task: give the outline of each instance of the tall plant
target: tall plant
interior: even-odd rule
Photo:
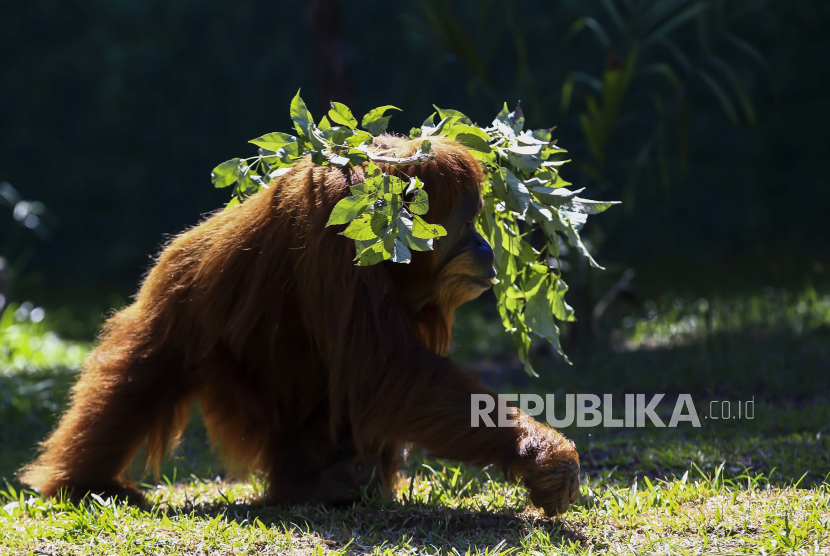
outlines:
[[[665,187],[670,184],[672,171],[669,164],[672,128],[676,130],[676,145],[681,168],[688,163],[689,125],[692,109],[689,91],[694,82],[701,82],[718,102],[724,114],[735,126],[756,123],[756,112],[752,98],[733,68],[735,56],[747,57],[764,69],[769,69],[760,53],[750,44],[732,33],[735,22],[767,4],[769,0],[638,0],[601,0],[607,16],[606,25],[589,16],[578,19],[571,28],[570,37],[589,30],[606,53],[605,67],[598,77],[580,70],[571,72],[562,85],[561,110],[566,112],[579,101],[579,122],[588,154],[587,158],[576,162],[602,188],[624,196],[628,210],[632,208],[639,176],[644,168],[654,161],[658,170],[658,178]],[[636,139],[639,149],[633,160],[615,151],[612,140],[623,122],[633,123],[638,118],[639,124],[627,126],[626,143]],[[606,183],[609,168],[624,168],[625,191]]]

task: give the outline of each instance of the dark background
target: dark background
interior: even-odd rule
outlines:
[[[613,394],[619,404],[623,393],[665,393],[669,411],[677,393],[690,393],[701,411],[711,400],[758,401],[757,421],[706,420],[702,429],[568,429],[592,478],[626,482],[643,471],[654,477],[682,476],[690,462],[712,472],[723,461],[729,471],[750,468],[781,484],[826,482],[830,461],[830,234],[828,229],[830,130],[830,3],[825,0],[437,0],[405,2],[154,0],[0,1],[0,305],[11,303],[0,319],[0,477],[13,477],[54,423],[105,315],[127,303],[163,242],[224,205],[231,192],[212,188],[209,171],[224,160],[256,153],[246,141],[272,131],[290,131],[289,103],[299,88],[317,121],[333,99],[347,104],[358,118],[377,105],[398,105],[389,129],[405,134],[438,107],[459,109],[486,126],[506,101],[512,107],[520,99],[530,128],[558,126],[554,134],[575,159],[562,172],[587,198],[623,201],[623,205],[591,218],[582,235],[606,271],[590,271],[582,259],[567,255],[568,301],[576,308],[577,323],[562,325],[562,345],[573,363],[570,367],[543,342],[534,343],[530,357],[541,378],[530,380],[499,320],[492,293],[459,308],[451,357],[498,391]],[[179,458],[167,462],[163,472],[175,478],[175,468],[210,478],[224,472],[209,452],[204,425],[195,419]],[[600,112],[602,162],[582,124],[593,103]],[[630,87],[615,97],[607,85],[632,59],[636,62]],[[570,103],[562,92],[575,83]]]
[[[317,119],[329,98],[347,103],[358,116],[378,105],[393,104],[404,110],[394,115],[389,129],[405,133],[431,112],[431,104],[462,110],[480,123],[489,122],[504,102],[522,101],[531,128],[559,125],[555,135],[577,160],[592,162],[578,123],[586,95],[578,93],[565,113],[560,108],[563,81],[574,71],[597,76],[625,52],[624,47],[604,48],[587,29],[570,38],[567,32],[578,18],[591,15],[612,35],[615,24],[600,1],[435,2],[391,4],[387,2],[164,0],[48,1],[0,2],[0,179],[12,184],[24,199],[42,201],[49,211],[40,218],[52,233],[47,241],[19,227],[6,207],[0,207],[6,257],[15,270],[7,287],[17,302],[30,297],[52,306],[81,300],[130,295],[165,237],[191,226],[227,201],[229,192],[211,187],[209,171],[224,159],[254,154],[248,140],[270,131],[289,131],[288,103],[299,87]],[[615,127],[608,150],[615,156],[601,180],[593,179],[574,162],[563,173],[591,198],[623,199],[626,207],[607,212],[589,232],[600,261],[626,266],[706,265],[723,260],[759,261],[758,274],[772,261],[796,272],[814,272],[827,257],[828,149],[830,114],[826,103],[830,72],[830,8],[825,1],[791,0],[774,2],[713,2],[734,18],[728,31],[756,49],[764,64],[708,32],[711,51],[723,51],[757,115],[755,126],[742,117],[732,122],[716,93],[701,80],[688,80],[681,93],[690,106],[688,165],[682,164],[672,103],[667,104],[667,126],[660,146],[665,166],[654,156],[632,177],[632,162],[656,121],[654,108],[631,95],[626,120]],[[692,20],[672,31],[671,37],[692,59],[707,61],[699,24]],[[710,68],[738,111],[740,106],[729,76]],[[666,49],[654,48],[649,55],[683,70]],[[694,279],[716,283],[725,277],[700,272]],[[661,94],[670,101],[680,94],[664,87]]]

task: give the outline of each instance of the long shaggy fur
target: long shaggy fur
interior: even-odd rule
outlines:
[[[416,253],[411,265],[401,271],[386,263],[369,267],[355,267],[353,242],[325,225],[335,203],[349,194],[348,187],[362,181],[362,168],[346,170],[317,166],[306,160],[243,204],[216,214],[168,243],[145,280],[133,304],[110,318],[72,393],[71,405],[52,435],[42,443],[39,457],[24,470],[21,480],[50,497],[62,489],[139,495],[131,489],[125,472],[142,444],[155,468],[185,426],[191,403],[198,398],[209,432],[230,468],[239,472],[264,471],[269,477],[268,499],[277,503],[316,500],[322,472],[338,461],[339,439],[347,436],[359,455],[377,459],[385,487],[393,487],[401,445],[410,442],[443,457],[480,465],[499,464],[510,474],[525,477],[534,503],[550,513],[564,511],[577,493],[579,461],[572,444],[557,432],[516,411],[520,426],[504,428],[470,427],[470,394],[489,392],[445,357],[453,309],[470,298],[455,276],[463,270],[464,260],[452,260],[437,273],[432,253]],[[433,162],[406,170],[422,178],[432,205],[426,219],[435,222],[449,215],[464,189],[478,189],[483,177],[479,163],[454,141],[435,138]],[[420,143],[387,136],[375,146],[400,156],[410,155]],[[410,302],[415,286],[432,288],[428,303],[416,309]]]

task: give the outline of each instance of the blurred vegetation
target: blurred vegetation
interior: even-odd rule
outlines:
[[[607,54],[601,74],[595,77],[583,71],[572,71],[563,84],[561,108],[567,112],[576,96],[584,98],[579,115],[579,124],[590,158],[580,162],[584,172],[598,182],[600,188],[612,191],[625,200],[627,209],[633,211],[642,170],[648,167],[655,169],[657,180],[665,189],[670,186],[672,172],[668,159],[677,159],[681,170],[689,165],[690,120],[694,117],[691,89],[698,81],[707,88],[733,125],[738,126],[743,122],[753,126],[757,123],[756,108],[742,81],[759,77],[746,62],[752,62],[764,70],[762,79],[769,80],[773,93],[775,89],[766,59],[753,45],[731,33],[732,28],[739,27],[742,19],[759,15],[768,0],[724,1],[687,0],[683,1],[662,0],[628,3],[616,0],[602,0],[612,27],[608,29],[590,15],[575,21],[569,36],[591,31]],[[740,75],[733,68],[740,63],[743,70]]]
[[[782,392],[793,399],[826,391],[828,266],[825,210],[830,194],[823,165],[830,152],[826,135],[830,114],[821,92],[828,79],[830,5],[801,0],[787,2],[630,0],[481,2],[432,0],[394,8],[370,2],[357,11],[337,2],[315,2],[312,14],[285,27],[264,24],[287,13],[305,14],[305,4],[292,0],[277,5],[257,0],[241,7],[217,1],[51,3],[39,0],[6,5],[0,24],[0,111],[5,119],[0,130],[4,212],[0,213],[7,268],[22,263],[5,290],[17,308],[5,311],[3,366],[13,369],[74,368],[58,360],[79,345],[56,340],[91,342],[106,313],[125,304],[161,242],[224,204],[225,194],[209,186],[209,170],[240,144],[286,122],[284,106],[300,85],[312,111],[325,107],[333,90],[359,114],[390,99],[404,111],[394,116],[392,129],[409,130],[428,107],[426,99],[462,109],[473,119],[485,121],[503,98],[521,99],[529,126],[558,121],[556,133],[582,167],[567,178],[591,193],[626,199],[625,209],[605,213],[600,227],[589,223],[584,236],[603,251],[598,258],[609,270],[570,280],[580,319],[601,341],[579,343],[577,329],[566,330],[566,350],[576,363],[570,368],[539,346],[533,349],[543,373],[562,388],[679,388],[682,383],[704,393]],[[492,297],[486,296],[460,311],[454,356],[496,383],[510,377],[516,362],[509,337],[500,329]],[[351,76],[347,86],[335,87],[320,66],[319,37],[309,33],[320,17],[338,38],[338,70]],[[632,284],[591,320],[593,304],[631,267],[637,272]],[[45,323],[15,320],[21,307],[45,308]],[[57,360],[26,354],[31,341],[55,347]],[[619,81],[619,71],[629,72],[625,87],[607,88]],[[378,64],[356,65],[377,52]]]
[[[658,412],[671,412],[677,393],[690,393],[701,412],[709,400],[756,401],[757,417],[754,421],[706,423],[700,432],[685,428],[626,431],[567,427],[564,432],[582,446],[599,441],[610,457],[626,462],[620,469],[627,481],[635,470],[645,471],[645,461],[635,453],[646,441],[653,450],[667,452],[656,459],[665,470],[668,456],[679,473],[690,460],[702,465],[717,465],[731,452],[737,460],[768,472],[775,466],[754,452],[758,439],[771,432],[785,436],[822,433],[808,442],[830,442],[827,418],[830,398],[830,276],[813,271],[807,284],[733,290],[727,286],[719,291],[690,288],[674,292],[644,273],[643,306],[621,304],[605,315],[602,325],[605,341],[572,353],[573,366],[567,365],[540,340],[531,357],[541,378],[531,379],[525,373],[509,335],[503,331],[491,302],[461,307],[451,355],[465,368],[479,373],[485,383],[501,392],[530,392],[559,395],[578,392],[615,395],[614,411],[622,411],[622,393],[667,394]],[[39,308],[12,305],[0,321],[0,477],[12,478],[14,471],[34,453],[35,443],[49,431],[67,400],[67,393],[91,344],[61,340],[52,331],[66,316],[46,314]],[[164,472],[211,476],[224,471],[209,451],[205,427],[199,418],[190,425],[187,441],[165,465]],[[777,439],[776,461],[788,462],[782,478],[802,474],[813,460],[813,480],[830,470],[827,449],[815,456],[795,458],[797,442]],[[737,276],[740,266],[721,265],[721,270]],[[618,465],[605,462],[594,470],[597,474]],[[139,462],[133,467],[137,477],[146,474]],[[625,447],[632,435],[641,437],[633,447]],[[698,452],[698,436],[707,449]]]
[[[0,319],[0,375],[13,375],[35,373],[39,371],[60,369],[68,371],[78,371],[90,347],[89,343],[63,340],[55,333],[54,328],[56,319],[50,315],[48,319],[45,310],[41,307],[34,307],[29,301],[19,305],[14,304],[10,305]]]
[[[48,239],[50,235],[49,227],[43,222],[48,216],[44,204],[38,201],[29,201],[22,199],[18,191],[7,182],[0,182],[0,206],[10,210],[0,216],[0,228],[2,232],[0,246],[0,316],[14,297],[16,288],[25,287],[29,275],[25,274],[26,267],[34,256],[36,249],[33,244],[38,240]]]
[[[828,153],[823,132],[830,120],[820,92],[827,80],[829,6],[806,0],[764,3],[737,1],[622,2],[618,0],[482,2],[438,0],[390,8],[370,0],[357,9],[336,3],[337,53],[352,85],[338,89],[341,100],[360,113],[392,99],[404,111],[393,119],[393,129],[408,130],[428,108],[427,101],[462,109],[475,120],[484,121],[504,98],[521,99],[531,128],[552,121],[559,124],[557,134],[586,169],[565,177],[601,196],[607,191],[636,202],[606,218],[592,241],[603,246],[602,258],[635,261],[668,255],[695,257],[787,249],[805,251],[820,247],[824,209],[830,195],[821,167]],[[130,293],[166,234],[176,233],[222,205],[224,197],[209,186],[209,169],[245,140],[283,125],[285,104],[301,85],[312,111],[328,103],[318,91],[338,90],[314,66],[320,39],[312,36],[305,4],[296,0],[276,4],[258,1],[239,6],[219,1],[53,3],[39,0],[5,5],[0,27],[0,111],[5,119],[0,131],[0,178],[53,210],[61,226],[29,266],[30,281],[15,300],[34,298],[54,307],[70,296],[105,306],[109,292]],[[637,61],[619,115],[603,124],[601,181],[588,170],[600,168],[584,115],[610,109],[609,72],[629,61]],[[561,113],[563,84],[574,83],[567,113]],[[292,25],[273,25],[289,12]],[[681,154],[688,152],[689,167],[682,171]],[[666,168],[671,169],[671,187],[665,187]],[[205,175],[205,182],[193,183],[192,175]],[[378,63],[358,63],[376,54]],[[737,130],[733,118],[749,125]],[[574,22],[586,27],[574,35]]]
[[[75,381],[77,373],[91,346],[87,343],[63,340],[54,332],[54,326],[61,320],[61,316],[48,315],[42,307],[34,307],[29,301],[20,305],[10,304],[0,318],[0,421],[3,425],[0,431],[0,465],[4,469],[0,474],[12,478],[16,470],[33,452],[37,441],[43,438],[53,425],[56,416],[66,404],[68,389]]]
[[[830,195],[821,166],[829,151],[822,131],[830,118],[818,92],[828,70],[823,62],[830,47],[821,22],[830,22],[830,8],[810,2],[701,1],[483,2],[432,0],[397,8],[390,26],[388,10],[347,10],[337,2],[230,5],[219,2],[115,2],[55,6],[42,1],[8,6],[0,27],[0,46],[13,54],[0,69],[0,111],[8,118],[0,129],[2,200],[10,210],[0,215],[3,236],[4,302],[32,302],[56,316],[51,328],[64,338],[91,341],[106,312],[124,305],[164,239],[190,225],[226,200],[208,184],[209,169],[245,140],[284,125],[284,104],[301,85],[313,111],[327,104],[326,94],[337,94],[359,113],[390,99],[405,110],[394,117],[392,129],[407,130],[428,107],[424,98],[461,109],[484,122],[503,98],[522,99],[529,126],[558,122],[556,133],[579,165],[564,176],[587,190],[582,195],[624,199],[624,207],[588,224],[583,234],[608,272],[593,272],[573,259],[568,277],[578,322],[564,331],[566,353],[616,340],[590,317],[597,301],[629,267],[638,271],[633,286],[640,289],[650,266],[664,275],[663,288],[686,278],[670,271],[679,261],[690,262],[694,279],[714,285],[724,281],[723,272],[697,272],[739,259],[759,262],[823,258],[824,208]],[[462,350],[492,353],[504,338],[487,298],[467,308]],[[357,66],[378,44],[394,45],[395,65]],[[319,49],[338,48],[336,76],[350,78],[343,86],[331,83]],[[288,11],[302,15],[308,7],[309,18],[279,30],[259,22]],[[645,296],[609,300],[612,314],[621,305],[635,318],[643,317]],[[802,287],[802,276],[792,281],[745,285],[749,287]],[[767,271],[739,272],[748,282]],[[326,33],[310,34],[313,25],[326,27]],[[586,341],[599,332],[600,343]]]
[[[155,553],[160,549],[196,552],[205,550],[261,552],[319,547],[351,554],[346,543],[358,543],[360,550],[378,554],[450,551],[493,554],[594,553],[596,548],[624,554],[676,553],[685,554],[742,550],[788,555],[799,549],[821,551],[827,546],[828,472],[830,468],[830,287],[817,278],[815,286],[754,291],[665,293],[643,304],[645,313],[626,313],[624,306],[606,314],[604,323],[617,349],[588,353],[569,367],[542,351],[535,354],[542,379],[529,380],[517,360],[513,370],[528,383],[519,385],[504,374],[488,375],[479,363],[515,355],[511,341],[498,326],[492,332],[479,310],[462,313],[455,356],[478,370],[500,390],[560,395],[567,392],[625,393],[668,393],[656,411],[665,420],[672,411],[676,392],[692,393],[703,427],[615,429],[566,427],[561,430],[577,443],[584,473],[580,499],[570,513],[558,520],[541,520],[528,508],[525,489],[506,480],[492,467],[481,470],[429,457],[418,451],[409,454],[394,501],[367,500],[357,506],[322,509],[318,506],[262,507],[254,502],[264,492],[261,479],[233,483],[209,445],[203,422],[194,418],[173,456],[165,461],[158,481],[137,459],[131,471],[154,503],[147,511],[114,505],[102,499],[82,505],[45,501],[15,482],[15,471],[33,456],[37,441],[49,431],[66,402],[79,357],[89,346],[61,342],[49,336],[48,325],[55,320],[28,307],[10,307],[0,324],[0,343],[7,344],[0,365],[16,364],[0,376],[0,523],[0,545],[16,552],[81,553],[85,550]],[[707,420],[710,402],[753,403],[752,418]],[[476,342],[463,341],[469,333]]]
[[[774,272],[771,265],[755,261],[732,261],[671,263],[671,271],[662,263],[640,269],[636,299],[621,299],[614,303],[599,323],[598,340],[589,345],[572,346],[568,354],[574,366],[567,365],[539,341],[531,348],[532,361],[541,378],[531,380],[524,377],[509,336],[501,329],[488,298],[460,307],[453,344],[453,357],[480,374],[491,385],[504,388],[536,388],[549,392],[586,392],[622,394],[628,392],[690,393],[702,396],[735,396],[798,400],[830,396],[830,274],[821,263],[796,265]],[[723,277],[715,287],[706,277],[713,274]]]
[[[293,548],[319,553],[354,542],[366,551],[433,552],[438,547],[494,553],[619,551],[696,553],[719,548],[774,553],[826,549],[830,429],[830,263],[827,245],[829,126],[826,85],[830,80],[830,3],[807,0],[561,0],[431,0],[395,6],[371,0],[356,5],[329,0],[232,3],[220,0],[94,0],[82,3],[3,2],[0,36],[0,296],[0,479],[11,481],[1,493],[0,540],[14,551],[97,549],[116,551]],[[458,108],[482,123],[507,99],[521,100],[530,128],[551,122],[577,164],[564,177],[593,197],[623,199],[625,206],[588,225],[583,235],[609,270],[589,275],[577,265],[570,280],[583,329],[564,329],[571,367],[541,343],[530,350],[541,379],[528,379],[502,326],[491,294],[460,308],[452,356],[500,392],[613,393],[617,412],[625,393],[667,393],[657,413],[671,412],[676,393],[691,393],[700,411],[711,401],[756,402],[753,420],[704,420],[701,429],[564,429],[580,449],[586,481],[577,509],[563,520],[540,521],[527,512],[525,493],[496,474],[412,455],[405,472],[409,482],[396,502],[341,510],[252,508],[263,484],[227,484],[200,419],[192,422],[175,454],[162,468],[166,485],[150,485],[155,514],[95,504],[80,508],[45,503],[21,492],[13,476],[56,422],[105,314],[125,305],[162,242],[224,204],[225,194],[210,187],[210,168],[247,140],[285,125],[285,105],[300,86],[313,113],[337,99],[360,113],[389,101],[403,109],[391,122],[400,133],[419,123],[430,102]],[[622,285],[599,314],[595,301]],[[133,476],[153,480],[137,461]],[[579,342],[588,330],[597,341]]]

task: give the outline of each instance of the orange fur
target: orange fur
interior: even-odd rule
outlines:
[[[307,159],[241,205],[218,213],[169,242],[145,280],[133,304],[110,318],[73,391],[71,405],[52,435],[42,443],[39,457],[24,470],[21,480],[50,497],[61,489],[136,494],[122,476],[142,444],[146,443],[149,462],[156,467],[185,425],[190,404],[198,398],[209,432],[229,467],[240,472],[263,470],[269,477],[268,499],[279,503],[318,500],[320,477],[338,465],[338,439],[347,436],[359,457],[377,458],[385,487],[393,486],[401,445],[412,442],[441,456],[480,465],[497,464],[528,481],[533,502],[552,514],[566,508],[578,483],[578,458],[572,444],[557,432],[523,415],[517,428],[470,428],[470,394],[488,392],[441,354],[446,352],[454,307],[477,295],[464,281],[464,258],[458,257],[436,271],[433,253],[414,253],[411,265],[354,266],[354,243],[338,234],[343,227],[324,227],[334,205],[362,178],[362,170],[316,166]],[[483,178],[479,163],[453,140],[433,139],[434,161],[404,170],[423,179],[432,205],[426,219],[435,223],[450,214],[463,190],[477,190]],[[398,156],[411,155],[421,142],[385,136],[375,145]],[[425,306],[412,305],[413,290],[426,287],[431,293]]]

